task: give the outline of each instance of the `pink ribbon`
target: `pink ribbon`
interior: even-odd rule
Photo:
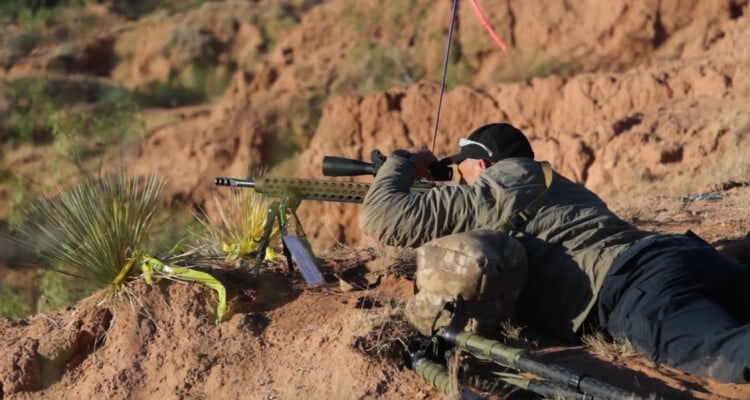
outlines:
[[[488,20],[484,14],[476,0],[470,0],[472,6],[476,15],[491,37],[494,41],[500,48],[503,52],[507,51],[507,47],[505,43],[499,38],[493,29]]]

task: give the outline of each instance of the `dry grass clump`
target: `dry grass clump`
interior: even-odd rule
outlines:
[[[416,331],[403,317],[404,303],[397,301],[382,301],[370,298],[371,303],[377,301],[381,303],[381,307],[365,310],[359,321],[360,331],[353,338],[353,346],[367,355],[379,361],[394,365],[402,365],[402,358],[403,344],[408,338],[418,335]]]
[[[360,264],[372,261],[377,255],[377,249],[370,247],[359,248],[350,246],[340,242],[338,242],[329,249],[324,251],[318,252],[318,258],[335,271],[339,271],[347,269]]]
[[[514,324],[509,320],[505,320],[500,323],[500,331],[501,335],[508,339],[517,340],[521,340],[521,334],[523,327]]]
[[[210,259],[229,265],[243,260],[254,259],[264,232],[264,228],[269,206],[274,200],[250,190],[234,189],[229,191],[226,199],[221,200],[214,198],[217,210],[216,216],[212,218],[203,216],[198,217],[204,229],[198,241],[198,247],[202,253]],[[279,247],[280,229],[276,222],[270,235],[271,245],[266,250],[265,259],[273,259],[277,255],[274,247]]]
[[[379,244],[373,249],[375,255],[375,259],[367,263],[367,269],[370,271],[388,271],[397,276],[402,276],[413,280],[416,269],[416,249],[390,246]]]
[[[589,334],[582,336],[582,341],[589,352],[605,360],[612,362],[636,356],[639,354],[638,352],[631,342],[627,340],[616,342],[608,341],[601,332]]]

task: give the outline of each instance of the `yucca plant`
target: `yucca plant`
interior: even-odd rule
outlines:
[[[124,290],[129,279],[141,272],[149,284],[160,277],[199,281],[216,290],[219,295],[219,305],[217,309],[217,320],[221,320],[225,307],[225,291],[223,286],[207,273],[167,264],[145,253],[149,230],[157,204],[157,196],[163,184],[156,174],[152,174],[141,180],[128,178],[122,175],[115,175],[96,181],[87,181],[52,198],[37,200],[27,209],[25,222],[20,228],[22,240],[48,262],[50,268],[61,273],[93,282],[99,287],[109,288],[108,293],[118,293]],[[181,255],[162,259],[170,263],[185,256]]]
[[[214,199],[217,211],[213,218],[205,217],[199,217],[205,232],[200,241],[204,251],[222,258],[224,263],[230,264],[255,257],[263,234],[268,209],[273,200],[250,190],[230,190],[227,200]],[[264,257],[268,259],[273,259],[278,255],[272,246],[279,244],[279,226],[275,224],[270,235],[272,245],[267,248]]]
[[[26,224],[22,225],[21,232],[27,245],[31,245],[49,264],[51,268],[57,271],[94,282],[103,287],[109,285],[117,287],[123,283],[126,277],[136,270],[124,267],[131,266],[137,251],[142,249],[157,205],[156,201],[161,185],[154,174],[140,183],[134,179],[128,179],[121,176],[107,177],[97,182],[86,182],[52,198],[42,198],[33,203],[27,213]]]

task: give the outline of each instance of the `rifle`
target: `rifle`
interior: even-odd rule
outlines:
[[[362,203],[370,185],[366,183],[344,182],[340,181],[263,176],[253,180],[221,177],[215,178],[214,185],[253,189],[258,193],[277,199],[269,206],[255,261],[254,272],[259,271],[274,225],[279,224],[284,254],[291,269],[293,260],[297,260],[297,265],[308,286],[314,287],[324,283],[323,277],[314,260],[314,255],[296,213],[299,204],[304,200],[312,200],[351,203]],[[332,156],[324,157],[322,170],[325,176],[348,176],[375,175],[386,159],[379,150],[371,152],[372,163]],[[434,180],[451,180],[452,170],[448,167],[436,164],[430,169]],[[434,187],[434,183],[417,181],[412,187],[412,192],[424,192]],[[291,234],[288,229],[289,218],[293,218],[296,226],[296,234]]]
[[[495,373],[495,377],[505,383],[546,397],[582,400],[602,399],[621,400],[629,399],[638,400],[642,397],[560,365],[540,361],[522,349],[511,347],[501,342],[450,327],[442,327],[433,338],[419,337],[408,344],[404,344],[404,351],[414,372],[442,393],[448,394],[450,378],[445,367],[439,363],[441,350],[447,348],[451,351],[464,351],[478,359],[489,361],[506,368],[511,368],[521,372],[531,373],[543,379],[534,379],[513,373]],[[458,392],[461,397],[467,399],[477,398],[477,395],[464,386],[458,386]]]

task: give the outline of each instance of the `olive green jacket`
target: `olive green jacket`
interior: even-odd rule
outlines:
[[[571,337],[579,329],[595,302],[605,276],[616,256],[631,244],[650,234],[639,230],[617,217],[597,195],[555,173],[545,201],[528,223],[515,233],[526,249],[529,262],[528,278],[518,303],[518,313],[536,326],[565,337]],[[436,238],[450,234],[481,229],[505,230],[509,219],[525,207],[545,189],[542,169],[538,163],[529,158],[510,158],[496,163],[482,173],[473,185],[440,186],[423,193],[410,193],[410,187],[415,178],[412,162],[403,157],[393,155],[382,166],[365,198],[359,224],[367,234],[389,245],[416,247]]]

